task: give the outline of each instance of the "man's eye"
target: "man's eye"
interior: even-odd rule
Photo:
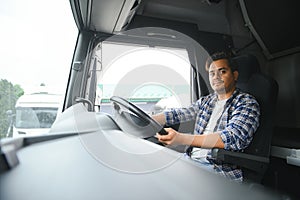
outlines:
[[[225,74],[226,72],[226,70],[222,70],[221,69],[220,74]]]

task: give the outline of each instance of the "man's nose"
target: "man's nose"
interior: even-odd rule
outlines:
[[[215,79],[221,79],[221,73],[220,72],[216,72],[213,77]]]

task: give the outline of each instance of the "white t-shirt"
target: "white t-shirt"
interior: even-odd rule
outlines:
[[[224,110],[224,107],[227,99],[223,99],[225,100],[221,100],[217,101],[212,113],[212,114],[206,127],[203,133],[204,134],[208,134],[213,133],[213,131],[215,127],[217,124],[218,119],[220,118]],[[200,162],[202,162],[207,163],[208,161],[206,159],[207,154],[210,149],[206,149],[195,147],[194,146],[191,154],[191,158]]]

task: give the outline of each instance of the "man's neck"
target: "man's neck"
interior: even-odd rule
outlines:
[[[219,94],[217,93],[218,100],[222,100],[227,99],[234,93],[235,89],[235,88],[229,92]]]

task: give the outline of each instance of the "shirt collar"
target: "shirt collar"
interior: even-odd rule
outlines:
[[[230,101],[231,103],[233,99],[240,93],[240,89],[238,88],[236,88],[231,96],[227,99],[226,104],[230,103]],[[213,99],[214,105],[217,100],[218,100],[216,92],[214,93],[213,94]]]

